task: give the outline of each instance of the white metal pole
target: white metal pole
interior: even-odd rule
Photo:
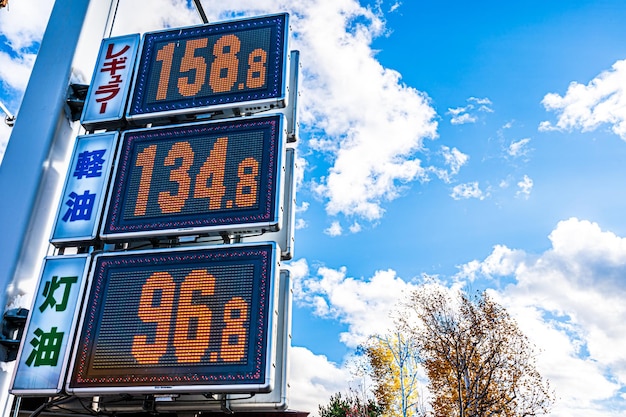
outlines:
[[[84,24],[90,4],[90,0],[56,0],[49,19],[20,109],[0,169],[0,194],[3,200],[0,206],[0,307],[31,307],[19,304],[20,297],[30,300],[34,288],[20,289],[18,283],[28,280],[36,281],[42,260],[48,246],[51,223],[50,219],[58,204],[58,190],[63,179],[58,167],[65,163],[78,126],[67,119],[65,112],[66,100],[76,48],[84,25],[94,29],[94,25],[103,26],[98,32],[98,36],[102,33],[105,25],[106,15],[90,18],[103,21]],[[8,389],[13,367],[10,362],[0,373],[0,416],[9,416],[11,404]],[[92,46],[97,52],[99,42]]]

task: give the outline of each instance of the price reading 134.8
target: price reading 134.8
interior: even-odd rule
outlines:
[[[285,88],[286,31],[287,15],[281,14],[252,19],[166,31],[147,33],[144,37],[135,83],[127,116],[131,120],[157,118],[179,114],[200,113],[214,109],[255,106],[268,100],[276,104],[284,98]]]
[[[255,205],[258,200],[258,186],[259,160],[252,156],[243,158],[237,165],[237,177],[235,181],[225,182],[226,158],[228,147],[228,136],[216,138],[208,157],[204,160],[195,178],[191,178],[191,171],[196,159],[194,151],[190,141],[181,141],[166,145],[169,149],[163,163],[163,168],[173,167],[169,172],[169,177],[161,178],[154,178],[155,165],[158,145],[154,144],[145,147],[137,156],[134,167],[139,167],[141,171],[134,212],[134,216],[142,216],[146,214],[149,200],[152,189],[159,185],[165,191],[159,191],[156,200],[161,213],[167,214],[181,213],[190,197],[204,200],[208,199],[208,210],[215,210],[223,208],[223,198],[226,193],[226,186],[230,183],[236,191],[234,201],[229,199],[226,203],[226,208],[240,207],[249,207]],[[192,180],[194,185],[193,191],[191,190]],[[176,190],[172,191],[172,184]]]
[[[108,240],[156,235],[192,234],[199,232],[218,232],[239,228],[256,231],[256,226],[270,231],[280,219],[280,180],[284,137],[282,115],[273,116],[248,118],[244,121],[215,122],[128,131],[123,134],[113,188],[110,196],[102,236]]]

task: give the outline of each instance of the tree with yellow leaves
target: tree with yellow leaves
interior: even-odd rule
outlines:
[[[424,414],[419,402],[418,387],[419,363],[417,347],[414,340],[408,338],[397,330],[395,333],[385,336],[372,336],[363,347],[369,366],[369,373],[374,385],[373,390],[374,395],[385,416],[392,417],[416,417]]]
[[[554,400],[552,390],[536,369],[532,346],[505,309],[492,300],[486,293],[471,297],[461,292],[454,298],[443,288],[435,286],[424,286],[413,293],[402,321],[405,337],[414,340],[429,381],[432,411],[435,417],[485,417],[489,416],[510,417],[537,416],[548,412]]]

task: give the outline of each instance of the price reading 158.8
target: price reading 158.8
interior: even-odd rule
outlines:
[[[243,62],[245,66],[245,79],[239,77],[241,63],[240,61],[241,41],[235,34],[229,34],[219,38],[211,48],[208,44],[208,38],[193,39],[182,43],[184,47],[184,54],[178,64],[179,73],[176,79],[177,92],[184,97],[192,97],[198,94],[207,82],[212,92],[217,93],[230,92],[234,88],[238,90],[260,88],[265,86],[267,66],[267,51],[262,48],[256,48],[247,54]],[[166,100],[168,96],[174,61],[174,55],[177,42],[169,42],[158,49],[155,60],[161,63],[156,94],[156,100]],[[207,50],[212,49],[211,56],[207,56]]]
[[[215,110],[236,109],[248,113],[264,106],[271,108],[284,106],[286,97],[287,51],[287,13],[262,17],[180,29],[146,33],[143,40],[135,80],[126,117],[132,121],[163,119],[184,114],[200,114]]]

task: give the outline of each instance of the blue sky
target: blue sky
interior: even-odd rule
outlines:
[[[626,3],[620,0],[484,1],[478,4],[453,0],[413,1],[302,0],[296,3],[282,0],[246,0],[232,2],[202,1],[211,22],[242,15],[255,15],[286,11],[291,14],[292,48],[301,52],[300,124],[298,204],[295,258],[290,264],[295,283],[291,392],[292,407],[313,412],[334,392],[363,383],[349,373],[349,355],[369,334],[386,332],[391,324],[389,314],[397,303],[428,276],[448,288],[488,289],[513,315],[540,351],[538,366],[558,393],[553,416],[619,416],[626,411],[626,327],[623,323],[626,262],[625,178],[626,168]],[[19,114],[19,105],[53,0],[12,0],[8,9],[0,10],[0,100],[12,111]],[[189,2],[166,0],[121,0],[113,34],[118,35],[200,23]],[[11,129],[1,124],[0,143],[6,143]],[[88,62],[78,68],[90,75]]]

